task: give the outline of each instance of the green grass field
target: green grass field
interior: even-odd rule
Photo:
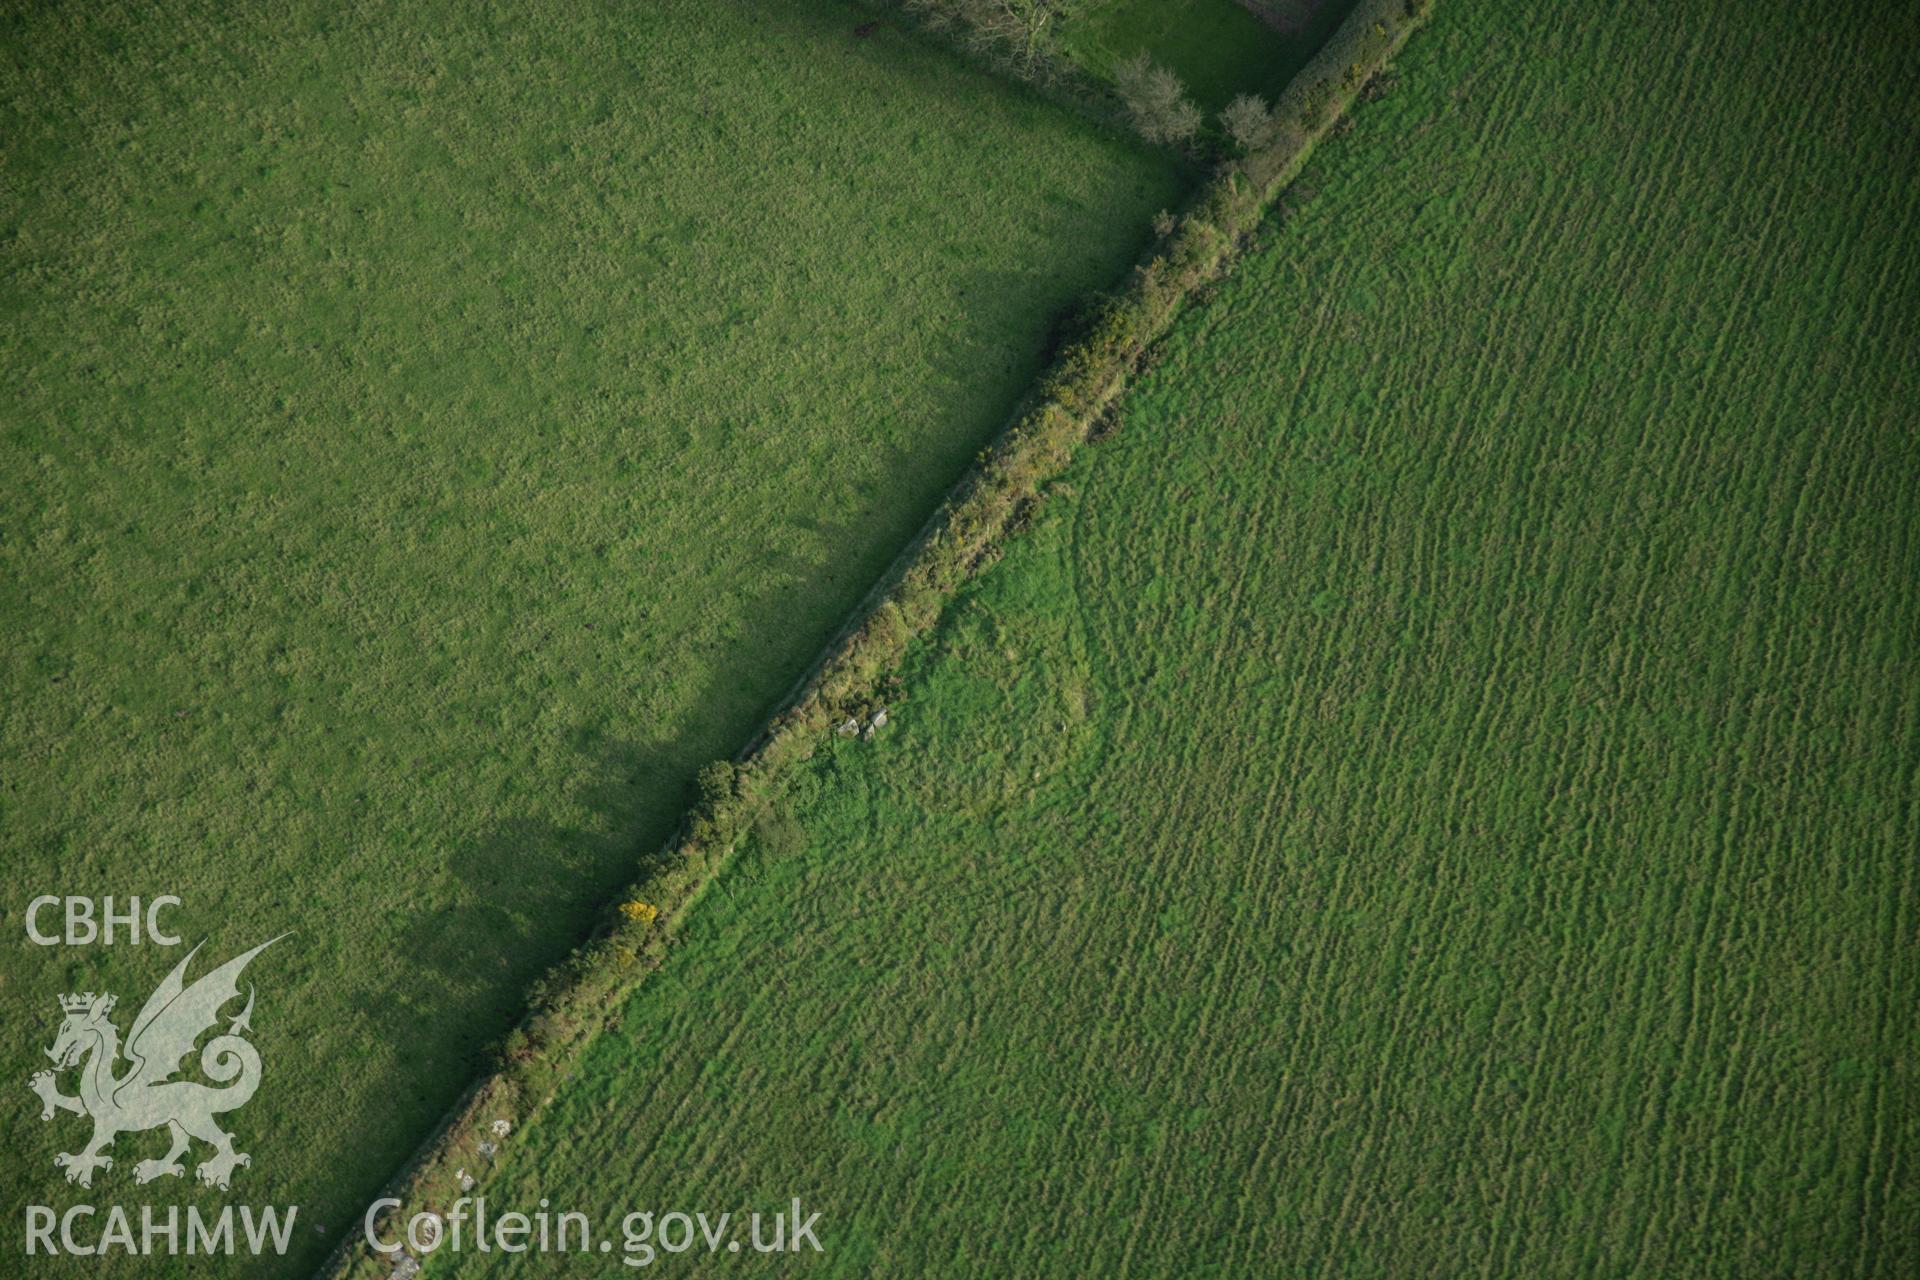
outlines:
[[[4,1184],[7,1209],[131,1192],[127,1169],[164,1139],[122,1137],[109,1190],[66,1187],[51,1158],[82,1141],[77,1117],[42,1126],[23,1083],[58,1026],[57,994],[82,987],[117,991],[129,1016],[179,954],[38,949],[16,919],[33,894],[182,895],[173,923],[214,962],[292,928],[253,970],[267,1085],[233,1125],[256,1160],[237,1185],[249,1203],[300,1203],[299,1272],[427,1134],[543,973],[682,815],[693,769],[743,743],[1030,385],[1059,312],[1118,277],[1183,183],[1166,162],[889,29],[859,40],[849,5],[673,2],[506,12],[450,3],[352,15],[328,6],[52,6],[0,18],[0,624],[6,635],[0,739],[0,867],[10,919],[0,1005],[12,1034],[0,1056],[22,1120]]]
[[[843,1275],[1910,1276],[1919,1266],[1914,1034],[1920,713],[1920,445],[1914,431],[1918,180],[1912,167],[1914,28],[1887,14],[1806,13],[1784,3],[1699,5],[1682,24],[1589,5],[1548,10],[1508,1],[1447,6],[1403,58],[1396,86],[1312,161],[1264,240],[1202,310],[1186,315],[1126,404],[1117,435],[1085,453],[1035,524],[914,658],[888,731],[834,746],[706,894],[668,965],[638,992],[488,1188],[496,1212],[549,1200],[612,1224],[627,1210],[772,1211],[796,1195],[823,1215],[813,1272]],[[587,1275],[584,1261],[465,1253],[458,1276]],[[754,1272],[754,1257],[672,1259],[675,1271]]]

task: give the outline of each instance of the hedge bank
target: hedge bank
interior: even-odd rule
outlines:
[[[401,1202],[382,1219],[384,1239],[416,1211],[443,1211],[461,1195],[481,1193],[496,1160],[509,1158],[515,1131],[530,1121],[606,1019],[663,963],[680,922],[729,857],[735,842],[779,796],[797,768],[850,719],[863,723],[885,700],[884,686],[914,638],[932,626],[962,584],[992,561],[1049,481],[1061,472],[1138,363],[1194,291],[1219,275],[1314,148],[1429,11],[1426,0],[1363,0],[1277,103],[1272,139],[1210,181],[1119,294],[1091,306],[1080,330],[999,439],[985,451],[756,738],[734,760],[714,762],[700,772],[700,798],[673,841],[646,860],[634,885],[607,908],[591,936],[530,992],[528,1013],[499,1049],[497,1064],[477,1080],[384,1194]],[[370,1249],[356,1219],[322,1270],[323,1276],[385,1277],[398,1257]],[[456,1181],[461,1168],[479,1179],[470,1193]],[[492,1127],[502,1119],[511,1127],[504,1139]]]

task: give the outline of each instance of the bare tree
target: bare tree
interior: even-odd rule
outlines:
[[[1234,99],[1220,115],[1221,127],[1243,152],[1253,151],[1271,138],[1274,122],[1273,113],[1265,101],[1256,95],[1242,94]]]
[[[1184,87],[1176,74],[1169,69],[1154,64],[1146,53],[1142,52],[1119,68],[1115,76],[1116,89],[1136,128],[1147,141],[1157,144],[1183,143],[1196,133],[1202,121],[1201,112],[1187,97]]]
[[[1056,30],[1084,0],[907,0],[908,6],[927,15],[935,24],[959,26],[970,44],[987,52],[1010,52],[1022,65],[1031,67],[1043,61]]]

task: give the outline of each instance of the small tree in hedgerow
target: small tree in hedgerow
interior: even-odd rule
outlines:
[[[1220,121],[1222,128],[1242,152],[1251,152],[1270,139],[1274,122],[1273,115],[1267,104],[1258,95],[1242,94],[1234,99],[1221,114]]]
[[[1187,98],[1184,87],[1176,74],[1153,63],[1146,53],[1142,52],[1119,68],[1116,74],[1116,89],[1137,130],[1148,142],[1160,145],[1182,143],[1192,138],[1203,120],[1199,109]]]

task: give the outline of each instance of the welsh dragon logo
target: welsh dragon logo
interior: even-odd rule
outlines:
[[[53,1046],[46,1051],[56,1068],[34,1073],[29,1085],[43,1102],[42,1120],[51,1120],[57,1110],[90,1116],[94,1127],[91,1140],[79,1151],[55,1156],[68,1182],[90,1188],[95,1169],[111,1169],[113,1161],[107,1153],[117,1134],[167,1127],[173,1145],[163,1158],[141,1160],[133,1168],[136,1183],[185,1173],[181,1159],[195,1138],[213,1147],[213,1153],[194,1170],[200,1182],[226,1190],[235,1169],[251,1162],[214,1118],[242,1107],[254,1095],[261,1078],[261,1058],[247,1038],[255,995],[250,984],[245,1008],[229,1018],[227,1030],[205,1043],[198,1060],[201,1072],[223,1088],[173,1078],[203,1033],[217,1024],[221,1008],[239,995],[238,981],[248,962],[279,939],[275,937],[187,984],[185,972],[200,947],[196,945],[149,997],[133,1021],[123,1051],[119,1031],[109,1017],[117,998],[90,992],[60,997],[64,1018]],[[60,1094],[55,1073],[80,1065],[78,1096]],[[117,1062],[123,1054],[129,1066],[116,1075]]]

